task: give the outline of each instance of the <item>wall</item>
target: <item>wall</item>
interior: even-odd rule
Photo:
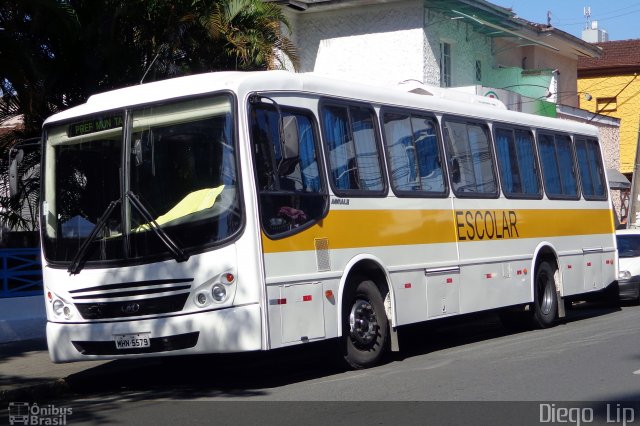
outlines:
[[[293,35],[300,57],[300,72],[315,72],[336,76],[352,75],[362,81],[394,85],[403,80],[410,79],[423,80],[423,59],[420,54],[424,49],[422,0],[412,0],[387,4],[347,7],[336,10],[324,11],[308,11],[296,14],[292,19]]]
[[[4,299],[0,299],[0,343],[12,342],[13,341],[45,338],[46,326],[46,318],[44,302],[44,298],[41,294],[37,296],[8,298]]]
[[[292,39],[300,51],[300,72],[316,72],[339,77],[350,76],[366,82],[394,85],[402,81],[413,79],[429,85],[440,86],[440,41],[452,44],[452,86],[466,86],[478,84],[475,78],[475,60],[481,60],[483,77],[490,75],[493,67],[491,39],[474,31],[471,25],[447,17],[428,8],[428,3],[420,0],[410,0],[355,7],[346,7],[325,11],[288,12],[292,26]]]
[[[526,46],[520,47],[518,42],[511,38],[499,38],[495,40],[495,52],[497,66],[502,67],[517,67],[526,70],[556,70],[560,71],[556,75],[558,80],[557,87],[557,103],[574,107],[578,107],[579,103],[577,93],[578,91],[576,82],[577,76],[577,58],[569,57],[559,54],[547,48],[540,46]]]
[[[615,111],[601,111],[600,114],[621,119],[620,136],[620,173],[633,173],[640,121],[640,78],[636,78],[629,86],[624,88],[634,77],[633,75],[622,75],[587,78],[581,78],[578,82],[578,91],[591,93],[592,98],[591,102],[580,98],[580,107],[593,112],[596,110],[596,102],[597,98],[617,96],[617,107]]]
[[[425,52],[424,82],[429,85],[440,86],[439,64],[440,52],[440,42],[445,41],[452,45],[452,87],[475,85],[481,83],[475,79],[475,60],[480,60],[482,64],[482,83],[488,78],[493,71],[492,39],[482,35],[474,30],[472,26],[460,20],[453,20],[428,8],[428,2],[426,2],[425,21],[424,29],[427,42]]]

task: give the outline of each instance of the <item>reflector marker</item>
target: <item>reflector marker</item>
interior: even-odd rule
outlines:
[[[404,286],[405,289],[410,289],[412,286],[412,284],[410,283],[405,283]]]
[[[494,278],[497,275],[494,273],[487,273],[486,275],[485,273],[485,278],[488,279]]]
[[[287,299],[285,298],[282,298],[278,299],[271,299],[269,302],[270,305],[282,305],[287,303]]]
[[[451,278],[447,278],[446,281],[447,284],[449,284],[453,283],[453,279]]]
[[[312,301],[312,295],[305,295],[302,297],[302,301],[304,302],[308,301]]]
[[[570,263],[568,266],[567,264],[567,269],[572,269],[572,265]]]
[[[593,265],[592,264],[591,262],[587,262],[587,265],[585,266],[589,267]]]

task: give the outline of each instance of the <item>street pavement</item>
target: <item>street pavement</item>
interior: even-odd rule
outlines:
[[[325,359],[328,352],[315,351],[296,356],[296,349],[303,352],[306,348],[290,348],[286,354],[276,351],[257,354],[233,354],[233,363],[218,357],[213,364],[228,366],[239,374],[230,374],[227,382],[216,373],[210,373],[212,360],[205,357],[179,358],[169,360],[161,358],[144,358],[103,361],[86,361],[63,364],[55,364],[50,361],[45,340],[39,339],[0,344],[0,410],[11,402],[53,400],[83,389],[112,390],[126,388],[135,389],[139,387],[164,389],[185,386],[185,376],[197,393],[209,389],[214,377],[218,385],[234,389],[241,385],[239,379],[249,388],[261,387],[259,378],[264,371],[285,364],[289,366],[299,363],[315,365],[318,370],[312,373],[321,377],[342,373],[345,366],[335,367]],[[627,327],[633,327],[640,312],[636,306],[620,310],[597,307],[593,309],[572,309],[568,315],[572,319],[560,322],[567,325],[546,332],[517,334],[509,338],[511,333],[502,327],[495,315],[481,314],[474,316],[472,321],[469,317],[454,318],[438,323],[439,334],[429,335],[430,331],[421,326],[417,331],[420,338],[413,338],[411,329],[404,330],[406,338],[402,354],[394,357],[409,359],[401,365],[407,366],[415,355],[456,348],[464,349],[472,343],[488,339],[486,346],[496,345],[495,339],[506,339],[508,345],[515,345],[514,341],[528,341],[533,337],[560,340],[565,351],[577,344],[582,346],[584,338],[567,337],[562,334],[574,328],[591,327],[614,327],[610,330],[598,332],[598,336],[608,336],[612,338],[620,334],[631,336]],[[271,388],[297,382],[296,374],[300,373],[303,378],[309,368],[302,366],[280,377],[279,373],[268,377],[266,387]],[[561,356],[562,362],[575,363],[573,359]],[[310,356],[317,352],[321,352],[321,360]],[[610,350],[608,342],[602,346],[603,350]],[[597,355],[596,358],[610,358],[610,355]]]
[[[0,343],[0,408],[6,402],[17,401],[27,399],[46,399],[56,397],[68,391],[70,378],[79,373],[89,374],[93,371],[97,374],[108,373],[105,369],[112,361],[88,361],[64,364],[55,364],[50,361],[45,339],[40,339],[4,343]],[[102,366],[102,370],[97,368]]]

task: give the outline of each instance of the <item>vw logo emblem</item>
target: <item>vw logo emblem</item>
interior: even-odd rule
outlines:
[[[137,313],[140,309],[140,305],[137,303],[131,303],[124,305],[121,307],[121,311],[126,314],[132,314]]]

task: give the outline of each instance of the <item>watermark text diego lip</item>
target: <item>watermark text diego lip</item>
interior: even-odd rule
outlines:
[[[588,407],[573,407],[559,406],[553,403],[544,403],[539,405],[539,419],[540,423],[562,424],[570,424],[578,426],[586,424],[592,423],[597,416],[594,408]],[[603,413],[608,424],[617,424],[625,426],[632,424],[635,420],[635,409],[631,407],[626,407],[618,403],[617,404],[607,403]]]

